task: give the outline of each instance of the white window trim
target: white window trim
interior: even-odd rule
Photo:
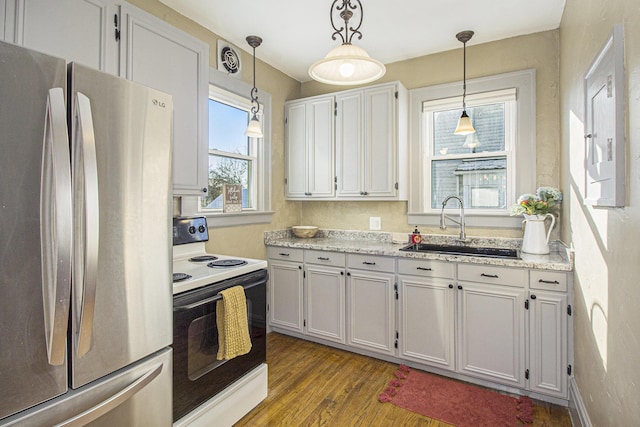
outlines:
[[[514,204],[518,195],[535,191],[536,175],[536,124],[535,69],[514,72],[496,75],[467,81],[467,98],[480,97],[484,93],[515,88],[517,93],[517,131],[515,141],[515,168],[511,168],[516,177],[506,177],[515,180],[511,197]],[[424,199],[428,193],[425,188],[430,178],[424,176],[431,171],[424,167],[428,147],[424,143],[425,127],[423,117],[423,110],[425,102],[452,98],[460,95],[462,82],[451,83],[409,90],[410,102],[410,189],[408,207],[408,224],[431,226],[439,226],[439,212],[430,209],[430,201]],[[471,227],[516,228],[521,227],[522,217],[510,217],[509,212],[510,203],[508,200],[505,212],[480,212],[465,210],[466,224]]]
[[[258,174],[254,183],[256,195],[255,205],[252,209],[234,213],[225,213],[217,211],[201,211],[198,197],[182,197],[181,212],[185,215],[192,214],[203,215],[211,219],[208,223],[209,228],[218,228],[245,225],[271,223],[273,214],[271,199],[272,190],[271,169],[271,118],[272,98],[270,94],[260,90],[258,94],[260,102],[262,115],[261,119],[264,137],[253,143],[257,144],[256,151]],[[252,87],[243,81],[212,68],[210,72],[209,83],[244,99],[249,99]],[[208,156],[208,143],[205,151],[202,155]]]

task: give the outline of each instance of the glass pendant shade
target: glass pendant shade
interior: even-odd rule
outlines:
[[[262,138],[263,134],[260,123],[257,117],[260,107],[258,100],[258,90],[256,86],[256,60],[255,49],[260,46],[262,42],[262,38],[253,35],[251,36],[247,36],[246,40],[253,49],[253,87],[251,91],[251,102],[253,106],[251,109],[252,117],[244,134],[245,136],[255,138]]]
[[[245,136],[255,138],[261,138],[263,137],[263,133],[261,127],[261,125],[255,114],[250,121],[248,125],[247,129],[244,134]]]
[[[472,124],[470,117],[467,115],[466,110],[463,110],[461,117],[459,118],[457,126],[454,132],[455,135],[468,135],[476,132]]]
[[[310,77],[317,81],[327,84],[338,85],[353,85],[369,83],[380,78],[385,74],[386,70],[385,66],[379,61],[371,58],[365,50],[359,47],[345,42],[344,44],[332,49],[323,59],[314,63],[309,69],[309,73]]]

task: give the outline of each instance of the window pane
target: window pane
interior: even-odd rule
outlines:
[[[450,110],[434,112],[434,127],[433,131],[434,143],[434,150],[433,155],[459,154],[501,151],[505,151],[505,130],[504,103],[467,107],[467,113],[470,117],[477,133],[466,136],[453,135],[462,110]]]
[[[209,149],[214,149],[238,154],[249,155],[249,138],[244,135],[249,119],[249,112],[214,100],[209,99]]]
[[[466,208],[487,209],[506,209],[506,156],[501,156],[494,158],[471,159],[441,160],[432,162],[432,193],[431,208],[440,210],[443,200],[448,196],[454,194],[462,198]],[[457,207],[457,202],[453,200],[447,204],[447,208]]]
[[[208,209],[222,209],[223,205],[223,184],[242,184],[242,205],[243,209],[254,207],[251,198],[251,187],[250,178],[252,175],[252,161],[248,160],[238,159],[214,155],[209,155],[209,173],[208,192],[207,197],[201,197],[202,207]]]

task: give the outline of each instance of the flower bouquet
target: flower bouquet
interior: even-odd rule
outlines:
[[[510,212],[511,216],[524,214],[527,215],[545,215],[552,212],[562,200],[562,194],[557,188],[551,187],[539,187],[536,192],[536,194],[524,194],[519,197],[516,204],[511,207]]]

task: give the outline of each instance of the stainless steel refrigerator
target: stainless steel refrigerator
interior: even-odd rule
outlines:
[[[172,103],[170,95],[84,67],[0,41],[0,426],[94,425],[99,426],[171,426],[172,311],[171,268],[171,145]]]

